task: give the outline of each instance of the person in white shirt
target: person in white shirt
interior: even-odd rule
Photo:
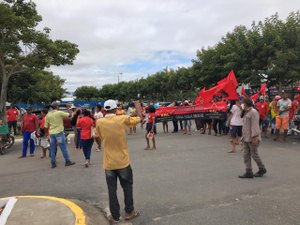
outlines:
[[[243,119],[241,118],[242,108],[240,101],[236,101],[236,102],[232,107],[230,111],[231,112],[230,121],[231,133],[232,141],[231,139],[232,146],[232,150],[227,153],[232,153],[236,152],[236,145],[240,144],[239,143],[239,139],[243,136],[242,135]]]
[[[285,92],[283,92],[282,97],[277,103],[277,108],[278,114],[276,117],[276,136],[274,139],[274,141],[279,141],[280,128],[284,130],[284,134],[283,141],[286,141],[286,139],[289,127],[289,111],[292,105],[292,101],[288,98],[288,94]]]
[[[96,107],[97,107],[97,110],[94,115],[94,118],[96,121],[104,117],[103,113],[102,112],[102,107],[99,103]],[[97,134],[97,132],[94,132],[94,139],[97,144],[96,152],[97,150],[97,152],[101,151],[101,140]]]

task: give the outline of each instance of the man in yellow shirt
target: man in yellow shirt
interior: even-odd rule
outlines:
[[[120,116],[116,116],[117,106],[116,102],[113,100],[107,100],[104,105],[104,109],[106,112],[106,116],[102,119],[97,121],[96,127],[96,131],[100,138],[104,146],[104,153],[103,166],[105,170],[106,178],[109,194],[109,202],[111,214],[110,221],[114,224],[119,223],[120,213],[120,207],[117,196],[117,179],[119,178],[122,187],[124,191],[125,207],[125,213],[126,211],[125,219],[129,220],[139,216],[139,211],[134,210],[133,199],[133,178],[126,138],[126,129],[131,126],[135,125],[141,121],[141,117],[132,117],[124,115]]]
[[[45,119],[45,128],[49,128],[50,138],[50,148],[51,164],[51,168],[55,168],[56,166],[56,156],[55,151],[57,146],[55,145],[57,144],[59,145],[62,152],[65,160],[65,166],[70,166],[75,164],[75,162],[72,162],[70,159],[67,148],[66,139],[64,132],[64,128],[63,121],[64,119],[70,116],[70,114],[66,112],[61,111],[57,110],[59,109],[59,104],[55,102],[51,105],[52,110],[48,113]]]

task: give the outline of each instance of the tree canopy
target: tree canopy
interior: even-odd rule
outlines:
[[[204,83],[209,84],[214,82],[233,68],[239,81],[245,83],[260,83],[262,79],[267,81],[269,86],[274,85],[280,86],[300,80],[300,12],[291,12],[286,21],[280,20],[278,14],[276,14],[257,23],[253,22],[251,29],[244,26],[238,26],[231,32],[226,34],[221,41],[211,48],[201,50],[197,52],[197,57],[194,61],[194,67],[199,74],[201,79]]]
[[[24,72],[17,74],[10,79],[8,86],[8,98],[7,98],[9,102],[21,102],[32,103],[43,102],[48,103],[63,98],[66,91],[63,87],[65,80],[60,78],[59,76],[55,75],[51,72],[37,70],[35,71],[30,71]]]
[[[280,89],[283,84],[286,85],[300,80],[300,11],[290,13],[286,20],[281,20],[277,14],[265,19],[264,21],[255,22],[248,28],[242,25],[235,27],[234,30],[226,34],[216,45],[206,48],[197,51],[196,57],[192,62],[192,66],[188,68],[180,68],[168,71],[164,70],[140,79],[136,81],[124,82],[117,84],[104,85],[99,91],[99,96],[105,99],[109,98],[113,98],[125,101],[138,98],[138,97],[150,100],[169,100],[191,98],[197,95],[198,90],[204,86],[208,88],[212,86],[218,81],[226,76],[230,70],[234,70],[238,80],[241,83],[250,83],[253,85],[259,84],[263,81],[267,82],[268,86],[276,86]]]
[[[33,1],[19,0],[0,0],[0,67],[1,85],[0,108],[3,117],[5,110],[5,103],[7,99],[7,91],[10,78],[22,72],[37,70],[41,70],[52,65],[58,66],[61,65],[72,64],[79,51],[76,44],[71,43],[65,40],[53,40],[49,37],[51,29],[46,27],[40,31],[37,27],[42,18],[36,10],[36,6]]]
[[[75,96],[77,100],[89,100],[100,97],[99,96],[99,91],[96,87],[90,86],[84,86],[77,88],[75,92],[72,94]]]

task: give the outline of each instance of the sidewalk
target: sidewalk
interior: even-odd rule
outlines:
[[[104,225],[108,224],[107,220],[102,216],[100,212],[96,215],[97,219],[93,218],[88,218],[86,212],[83,211],[78,205],[71,201],[61,198],[52,197],[48,196],[22,196],[18,197],[14,197],[5,199],[0,199],[0,204],[6,204],[4,210],[0,216],[0,225],[20,225],[18,224],[27,225],[93,225],[95,224]],[[95,211],[90,214],[95,216]],[[91,211],[90,207],[88,207],[87,211]]]

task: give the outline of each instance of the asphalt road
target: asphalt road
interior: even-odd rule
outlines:
[[[128,138],[134,176],[134,193],[135,205],[142,213],[140,217],[131,222],[136,225],[195,225],[283,225],[287,224],[294,225],[300,224],[300,175],[299,171],[300,159],[299,138],[290,137],[287,143],[275,143],[269,139],[265,139],[260,146],[260,155],[268,171],[265,177],[248,180],[242,180],[237,177],[244,172],[242,153],[228,154],[227,152],[230,148],[228,136],[218,137],[200,134],[195,132],[191,135],[173,134],[164,134],[160,131],[157,137],[157,151],[144,151],[145,143],[143,138],[144,132],[138,127],[138,133]],[[20,195],[48,195],[81,200],[104,211],[107,210],[108,202],[107,191],[104,172],[102,168],[102,152],[93,151],[92,158],[93,166],[87,169],[80,165],[84,162],[82,152],[74,149],[73,144],[69,145],[69,151],[73,160],[77,162],[75,166],[64,168],[63,156],[59,153],[58,165],[57,169],[50,169],[50,159],[43,160],[39,159],[40,149],[36,150],[36,156],[32,158],[17,159],[21,151],[21,144],[16,144],[12,150],[5,156],[0,156],[0,197]],[[121,188],[118,189],[121,208],[124,208]],[[255,172],[258,168],[254,164]]]

